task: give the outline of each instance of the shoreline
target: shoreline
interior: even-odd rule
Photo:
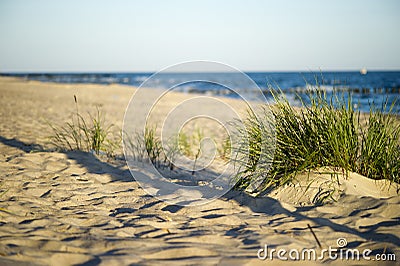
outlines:
[[[370,109],[370,102],[375,102],[376,107],[382,104],[386,101],[382,96],[386,95],[389,105],[394,102],[398,93],[400,93],[400,84],[396,83],[396,76],[385,78],[393,82],[386,84],[376,84],[374,80],[378,78],[382,79],[384,77],[376,77],[367,82],[364,77],[351,77],[344,74],[358,72],[339,71],[336,76],[331,74],[336,72],[325,71],[318,74],[299,72],[243,72],[247,75],[249,75],[261,90],[269,103],[273,102],[270,91],[270,85],[276,90],[282,90],[294,106],[300,106],[300,101],[294,99],[299,95],[307,102],[307,91],[310,86],[321,86],[322,90],[327,93],[328,97],[334,92],[346,95],[350,93],[354,99],[353,104],[356,109],[363,113],[368,113]],[[102,86],[120,86],[139,87],[148,77],[155,73],[138,73],[134,72],[122,73],[117,72],[113,73],[14,73],[4,74],[0,76],[7,77],[16,77],[28,81],[40,81],[34,78],[29,78],[29,75],[38,76],[45,76],[41,82],[48,83],[71,85],[78,84],[94,84]],[[202,85],[191,85],[179,88],[177,92],[193,94],[207,95],[232,99],[238,99],[237,95],[231,91],[212,88],[208,88]],[[180,80],[184,75],[192,73],[167,73],[165,78],[159,78],[155,80],[153,85],[159,89],[164,90],[175,84],[170,84],[171,80]],[[206,80],[208,74],[222,75],[219,77],[214,77],[211,79],[221,80],[222,84],[228,77],[224,77],[228,73],[199,72]],[[238,90],[252,98],[253,93],[240,89]],[[78,76],[90,76],[86,81]],[[291,81],[301,77],[301,81]],[[352,84],[348,79],[352,80],[358,84]],[[328,76],[325,84],[325,74]],[[391,73],[391,72],[378,72],[375,73]],[[400,71],[391,71],[397,74]],[[342,72],[343,76],[338,75]]]

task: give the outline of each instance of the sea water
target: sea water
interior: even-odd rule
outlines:
[[[394,102],[395,112],[400,112],[400,71],[370,71],[364,74],[357,71],[349,72],[250,72],[246,73],[262,91],[267,101],[272,101],[271,88],[281,90],[293,105],[300,105],[301,101],[308,102],[307,92],[317,88],[325,93],[329,98],[335,90],[340,93],[344,92],[345,98],[351,94],[353,107],[363,112],[368,112],[372,103],[376,108],[381,108],[385,103],[389,106]],[[252,95],[257,95],[253,88],[248,88],[242,81],[242,76],[234,73],[213,73],[166,73],[155,75],[151,73],[7,73],[2,75],[22,77],[31,80],[37,80],[47,82],[74,83],[121,84],[136,86],[141,86],[144,81],[147,87],[169,89],[189,93],[196,93],[228,97],[239,98],[243,96],[247,99],[252,99]],[[230,84],[227,88],[225,84]]]

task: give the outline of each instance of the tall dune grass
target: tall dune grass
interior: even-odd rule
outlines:
[[[309,91],[309,105],[302,101],[300,108],[292,107],[281,91],[272,90],[272,94],[276,102],[274,106],[266,106],[263,113],[256,115],[250,112],[245,122],[245,130],[239,131],[242,139],[247,139],[249,144],[245,148],[239,143],[235,148],[238,170],[236,177],[236,186],[240,188],[247,188],[253,181],[262,178],[262,183],[257,189],[261,191],[273,186],[283,185],[291,181],[296,174],[305,171],[327,166],[340,171],[347,175],[351,172],[356,172],[373,179],[384,179],[399,183],[400,169],[400,125],[394,103],[390,106],[385,105],[378,109],[372,105],[369,114],[361,114],[353,108],[351,96],[335,92],[329,99],[324,92],[317,87]],[[270,112],[274,120],[276,141],[276,147],[274,156],[267,156],[267,160],[260,160],[264,152],[270,149],[268,141],[261,140],[270,137],[265,135],[272,123]]]
[[[400,184],[400,122],[398,112],[394,109],[394,105],[391,105],[389,109],[389,114],[385,114],[378,110],[372,104],[371,109],[371,114],[368,120],[366,129],[362,130],[361,135],[362,139],[361,143],[359,164],[357,169],[359,173],[374,179],[378,179],[385,178]]]

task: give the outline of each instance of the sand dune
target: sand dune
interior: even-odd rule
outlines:
[[[258,259],[257,252],[267,244],[271,248],[297,249],[314,248],[318,251],[324,248],[337,247],[337,238],[346,238],[348,248],[372,249],[371,256],[381,253],[395,253],[398,261],[400,257],[400,199],[394,186],[381,190],[382,182],[375,182],[353,173],[348,179],[340,178],[336,200],[322,206],[313,205],[312,200],[318,191],[313,189],[298,196],[299,187],[303,187],[301,176],[298,186],[284,188],[256,198],[242,192],[231,191],[222,197],[204,205],[185,207],[167,203],[146,193],[132,177],[123,160],[110,161],[86,152],[58,152],[53,150],[46,141],[51,132],[45,121],[65,122],[73,110],[73,94],[77,95],[83,110],[91,110],[96,104],[100,104],[111,121],[120,128],[126,105],[134,89],[124,86],[74,85],[28,82],[10,78],[0,78],[0,189],[2,193],[0,199],[0,265],[72,265],[76,264],[95,265],[163,264],[186,265],[264,265],[272,262]],[[377,261],[350,261],[332,260],[327,257],[319,261],[301,261],[297,263],[308,264],[330,263],[334,265],[351,264],[375,264]],[[331,177],[315,172],[312,177],[327,181]],[[307,225],[312,227],[320,243],[320,247]],[[275,258],[272,263],[277,265],[286,263]],[[188,95],[180,94],[174,100],[184,99]],[[240,109],[241,105],[229,99]]]

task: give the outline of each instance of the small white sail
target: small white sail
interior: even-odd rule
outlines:
[[[365,67],[360,70],[360,74],[365,75],[367,74],[367,70]]]

